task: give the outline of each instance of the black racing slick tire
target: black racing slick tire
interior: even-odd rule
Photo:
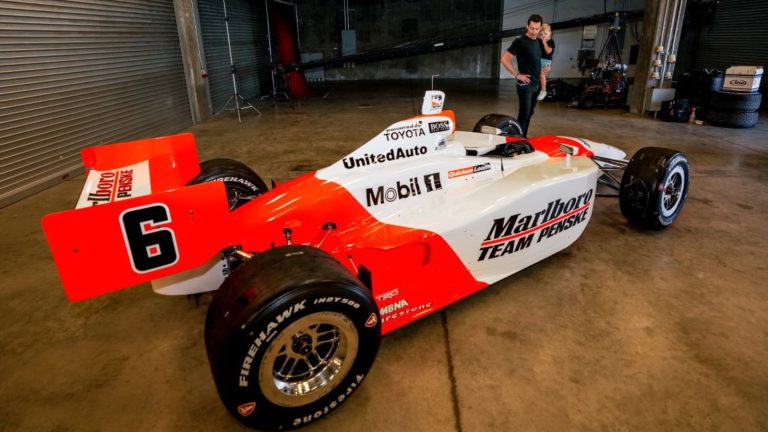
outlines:
[[[761,103],[762,97],[759,92],[742,93],[738,92],[718,91],[714,91],[711,96],[709,106],[714,109],[721,111],[752,112],[759,110]]]
[[[685,153],[663,148],[648,147],[640,149],[630,160],[622,178],[619,195],[621,212],[631,223],[639,227],[658,230],[665,228],[675,221],[683,207],[689,187],[689,164]]]
[[[740,112],[722,111],[712,108],[711,107],[706,116],[707,121],[716,125],[737,128],[750,128],[755,126],[758,120],[759,115],[757,111],[753,112]]]
[[[473,132],[482,132],[482,126],[488,126],[499,129],[501,131],[501,135],[513,137],[524,137],[521,126],[515,118],[513,117],[501,114],[487,114],[478,121],[473,130]]]
[[[224,405],[239,421],[253,428],[265,430],[284,430],[302,426],[321,418],[333,411],[359,387],[371,368],[379,347],[381,332],[379,312],[369,290],[331,255],[313,247],[295,245],[275,248],[257,255],[242,265],[222,284],[209,308],[205,328],[206,349],[217,390]]]
[[[226,188],[229,207],[231,211],[250,201],[254,198],[264,193],[268,190],[266,185],[258,175],[246,165],[238,161],[229,159],[212,159],[204,161],[200,164],[201,170],[199,174],[187,184],[191,185],[215,181],[220,181],[224,183]]]

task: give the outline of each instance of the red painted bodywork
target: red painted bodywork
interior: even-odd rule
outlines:
[[[526,138],[508,137],[506,142],[512,142],[524,140],[527,140],[535,150],[545,153],[551,157],[563,157],[567,155],[560,150],[560,145],[564,144],[577,147],[579,149],[578,156],[594,157],[594,152],[586,146],[581,141],[574,139],[558,136],[548,135],[550,136],[542,136],[528,139]]]
[[[86,149],[83,153],[85,163],[103,171],[149,159],[153,194],[86,208],[66,211],[44,216],[43,226],[66,292],[71,301],[81,301],[203,265],[225,247],[238,245],[247,251],[257,252],[288,243],[283,230],[290,229],[292,244],[307,244],[327,251],[357,276],[363,267],[369,271],[372,290],[380,309],[407,298],[407,306],[402,303],[392,308],[394,313],[383,316],[382,332],[386,333],[448,305],[487,286],[474,278],[444,239],[436,233],[379,222],[344,188],[335,182],[320,180],[311,173],[282,184],[232,212],[228,210],[224,185],[218,182],[189,186],[183,186],[200,171],[192,135],[180,135],[156,140],[149,140]],[[172,219],[157,228],[171,229],[176,236],[179,259],[173,266],[140,274],[131,267],[119,220],[124,211],[156,203],[167,205]],[[395,290],[399,293],[395,299],[382,295]],[[331,222],[336,229],[324,229]]]
[[[131,165],[144,161],[148,161],[150,166],[152,191],[162,191],[174,189],[185,185],[200,172],[200,168],[194,136],[190,133],[185,133],[164,137],[147,139],[108,145],[84,148],[81,152],[81,157],[86,171],[93,169],[101,171],[112,170]]]

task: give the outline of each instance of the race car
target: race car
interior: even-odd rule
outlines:
[[[44,216],[43,226],[68,299],[77,302],[149,281],[159,294],[184,295],[215,291],[205,321],[205,345],[215,384],[224,406],[241,422],[257,429],[291,429],[315,421],[339,407],[361,385],[375,360],[381,336],[445,307],[570,246],[586,230],[598,195],[618,196],[622,213],[635,225],[656,230],[670,226],[681,212],[689,186],[689,164],[683,152],[658,148],[642,148],[629,161],[619,148],[585,139],[560,136],[523,137],[518,123],[510,116],[489,113],[470,131],[457,131],[453,111],[443,109],[445,93],[427,90],[420,115],[392,124],[363,145],[330,166],[269,188],[255,172],[240,162],[221,158],[199,163],[193,135],[185,134],[82,149],[87,179],[75,209]]]

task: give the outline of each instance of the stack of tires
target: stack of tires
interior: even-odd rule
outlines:
[[[748,128],[752,127],[757,123],[758,117],[758,112],[761,102],[761,94],[757,92],[743,93],[745,92],[714,91],[711,96],[709,107],[706,118],[708,122],[721,126],[740,128]]]

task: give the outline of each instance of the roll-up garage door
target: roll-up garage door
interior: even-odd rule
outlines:
[[[214,113],[221,112],[234,92],[227,39],[224,8],[225,3],[229,20],[230,39],[239,95],[249,101],[257,98],[269,79],[269,72],[266,29],[265,6],[263,0],[198,0],[198,6],[212,106]],[[270,90],[265,87],[264,91]],[[231,105],[226,108],[235,107]]]
[[[172,0],[83,0],[67,1],[45,0],[4,1],[0,2],[0,207],[44,188],[81,169],[79,151],[82,147],[174,133],[192,125],[173,4]]]
[[[711,24],[704,27],[701,31],[695,59],[695,68],[716,68],[725,69],[730,66],[739,65],[768,65],[768,33],[765,28],[768,18],[768,0],[719,0]],[[761,91],[765,92],[768,87],[768,80],[764,73],[761,83]]]

